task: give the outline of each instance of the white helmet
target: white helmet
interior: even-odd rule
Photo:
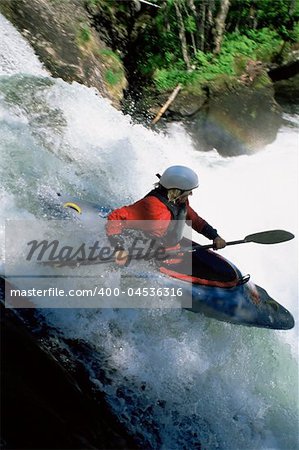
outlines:
[[[198,177],[196,173],[191,169],[187,167],[183,166],[171,166],[165,170],[161,177],[159,182],[163,187],[167,189],[171,189],[175,188],[184,191],[192,190],[198,187],[199,183]]]

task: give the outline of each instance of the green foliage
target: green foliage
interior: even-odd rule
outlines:
[[[219,10],[220,0],[193,0],[196,10],[196,16],[189,0],[164,0],[158,10],[154,9],[151,20],[147,21],[142,36],[138,37],[138,49],[137,72],[144,78],[153,82],[157,89],[161,91],[172,89],[179,83],[187,86],[196,83],[204,84],[212,81],[219,77],[233,77],[240,76],[245,70],[249,60],[254,61],[271,62],[294,42],[299,40],[299,0],[231,0],[227,18],[225,32],[219,55],[213,54],[213,40],[215,24],[215,18]],[[188,52],[192,71],[188,71],[183,58],[180,35],[182,31],[180,21],[177,15],[177,7],[181,11]]]
[[[207,68],[211,62],[212,60],[212,54],[210,53],[205,53],[202,51],[197,49],[195,57],[195,62],[198,67],[200,67]]]
[[[237,32],[226,35],[222,44],[221,53],[228,53],[233,56],[241,54],[244,55],[249,56],[253,53],[256,48],[256,44],[254,40],[248,37]]]
[[[262,60],[269,63],[280,50],[282,43],[281,37],[279,36],[278,32],[268,28],[263,28],[259,30],[249,30],[247,33],[248,37],[255,42],[256,46],[253,51],[253,56],[257,59]]]
[[[111,86],[115,86],[123,81],[125,77],[125,75],[121,59],[118,54],[113,51],[105,48],[98,51],[97,53],[105,69],[104,74],[105,81]]]
[[[275,29],[282,39],[289,40],[291,36],[290,34],[293,31],[295,24],[299,17],[299,8],[298,1],[294,2],[291,0],[262,0],[262,7],[258,8],[257,17],[261,27],[271,27]]]
[[[157,69],[154,74],[153,79],[155,83],[157,90],[161,92],[174,89],[178,84],[186,85],[192,83],[195,75],[194,72],[188,72],[184,70],[174,67],[173,69]]]
[[[299,21],[297,24],[296,23],[292,32],[292,37],[294,42],[299,42]]]
[[[80,29],[78,35],[78,39],[79,45],[84,45],[90,41],[91,39],[91,31],[88,25],[89,24],[84,23],[82,25],[81,23]]]
[[[101,2],[101,0],[86,0],[85,3],[87,7],[97,7]]]
[[[111,69],[107,69],[104,76],[105,78],[105,80],[109,85],[114,86],[118,84],[122,79],[123,77],[123,72],[121,71],[116,69],[110,68]]]
[[[102,49],[98,51],[99,56],[115,59],[116,61],[121,62],[121,59],[118,54],[113,51],[110,49]]]
[[[299,17],[299,5],[298,0],[235,0],[231,2],[229,14],[229,23],[230,21],[229,31],[237,30],[241,32],[245,32],[250,28],[260,29],[263,28],[270,28],[276,31],[282,39],[289,40],[293,30]]]
[[[185,20],[185,28],[187,32],[192,33],[196,32],[197,29],[196,24],[194,17],[190,16],[188,16]]]
[[[223,42],[222,47],[221,54],[230,54],[233,58],[242,55],[252,59],[260,59],[264,61],[270,61],[279,50],[281,45],[281,39],[276,31],[266,28],[258,30],[248,30],[245,34],[235,33],[227,34]]]
[[[191,72],[186,71],[184,63],[181,59],[175,59],[175,55],[167,53],[164,59],[156,55],[156,62],[159,58],[159,66],[154,72],[153,78],[156,88],[160,91],[173,89],[179,83],[186,85],[197,83],[204,84],[214,80],[218,77],[224,75],[229,77],[238,76],[244,72],[248,60],[257,60],[270,61],[273,56],[280,51],[282,42],[277,32],[266,28],[259,30],[249,30],[246,35],[235,32],[226,35],[219,55],[215,56],[211,52],[207,53],[197,50],[192,62],[194,70]]]

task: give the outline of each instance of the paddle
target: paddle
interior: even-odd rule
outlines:
[[[230,241],[225,244],[228,245],[236,245],[244,243],[248,243],[250,242],[262,244],[272,244],[281,243],[293,239],[295,236],[291,233],[284,230],[268,230],[270,231],[265,231],[252,234],[247,236],[241,240]],[[200,245],[199,244],[191,247],[182,247],[178,249],[166,251],[166,256],[181,253],[187,252],[191,252],[199,248],[204,249],[210,249],[214,248],[214,244]]]
[[[240,240],[231,241],[227,242],[227,245],[236,245],[251,242],[261,244],[275,244],[285,242],[290,240],[295,237],[292,233],[282,230],[270,230],[252,234],[245,237],[244,239]],[[88,260],[78,261],[45,261],[41,264],[48,265],[52,265],[63,266],[67,265],[75,267],[82,265],[89,265],[113,262],[115,262],[115,258],[105,258],[92,261]],[[173,250],[166,251],[165,257],[176,254],[180,253],[191,252],[199,248],[204,249],[208,249],[213,248],[213,244],[209,244],[207,245],[196,245]],[[146,260],[151,259],[157,256],[156,251],[151,254],[146,254]],[[137,255],[131,254],[129,259],[144,259]]]
[[[244,243],[248,243],[251,242],[261,244],[273,244],[285,242],[290,240],[296,237],[291,233],[284,230],[268,230],[270,231],[265,231],[252,234],[247,236],[241,240],[231,241],[226,243],[226,245],[236,245]],[[199,248],[199,247],[205,249],[213,248],[213,243],[208,245],[199,246],[193,246],[192,249]]]

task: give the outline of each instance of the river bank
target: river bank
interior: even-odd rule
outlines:
[[[135,62],[139,49],[138,44],[143,28],[149,25],[155,12],[152,6],[135,2],[129,2],[124,5],[119,4],[103,5],[96,1],[66,0],[59,2],[52,0],[33,0],[29,3],[25,0],[3,0],[0,6],[0,10],[24,36],[52,76],[59,77],[68,82],[76,81],[85,85],[95,87],[101,95],[111,100],[114,106],[131,115],[132,119],[138,122],[150,124],[171,93],[168,89],[160,94],[153,86],[147,87],[136,71]],[[272,123],[278,128],[281,114],[275,99],[274,91],[279,91],[280,82],[275,86],[272,81],[293,77],[298,73],[298,51],[294,50],[286,65],[268,65],[258,61],[249,61],[239,72],[237,77],[220,76],[209,83],[183,87],[178,95],[169,107],[163,117],[164,122],[179,121],[186,122],[187,128],[204,149],[209,150],[216,148],[220,153],[229,156],[251,152],[274,140],[269,128]],[[252,131],[259,128],[260,117],[267,111],[269,125],[257,135]],[[217,126],[217,122],[228,128],[225,136]],[[239,146],[233,136],[244,142]],[[248,125],[249,131],[244,130]]]

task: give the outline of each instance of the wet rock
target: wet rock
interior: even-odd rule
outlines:
[[[274,141],[282,121],[281,109],[274,99],[274,92],[272,84],[260,85],[258,78],[254,83],[249,86],[241,83],[232,89],[216,92],[211,94],[208,102],[202,110],[186,122],[186,127],[199,148],[207,151],[215,149],[223,156],[233,156],[243,154],[250,154],[264,147]]]
[[[277,82],[275,81],[286,80],[292,78],[299,74],[299,50],[297,44],[297,49],[294,48],[292,51],[287,54],[287,57],[283,63],[279,65],[277,64],[271,66],[268,71],[268,74],[272,81]]]
[[[43,339],[38,339],[28,331],[31,327],[35,328],[35,313],[33,309],[27,310],[22,310],[22,318],[16,315],[14,310],[5,309],[1,302],[1,436],[2,448],[25,449],[115,449],[138,448],[135,443],[111,412],[102,394],[98,391],[95,397],[90,390],[90,381],[81,364],[81,374],[78,361],[75,371],[73,362],[69,372],[58,362],[59,354],[54,357],[40,342],[49,341],[50,331],[45,326],[43,332],[47,334]],[[4,285],[2,277],[0,289],[3,299]]]
[[[91,26],[89,16],[84,6],[84,0],[65,0],[61,2],[54,0],[30,0],[1,0],[0,5],[0,10],[23,35],[30,43],[50,74],[55,77],[59,77],[68,82],[76,81],[82,84],[95,87],[103,96],[111,99],[113,104],[118,108],[123,95],[123,90],[128,86],[122,64],[100,39],[97,33]]]
[[[287,80],[282,80],[274,83],[275,94],[275,98],[278,103],[282,106],[285,111],[291,114],[298,114],[299,112],[298,100],[299,96],[299,74]]]
[[[179,96],[177,96],[176,100],[169,106],[169,111],[178,117],[179,116],[183,117],[187,117],[192,116],[201,110],[205,104],[207,100],[207,93],[203,91],[201,93],[197,93],[182,91]]]

